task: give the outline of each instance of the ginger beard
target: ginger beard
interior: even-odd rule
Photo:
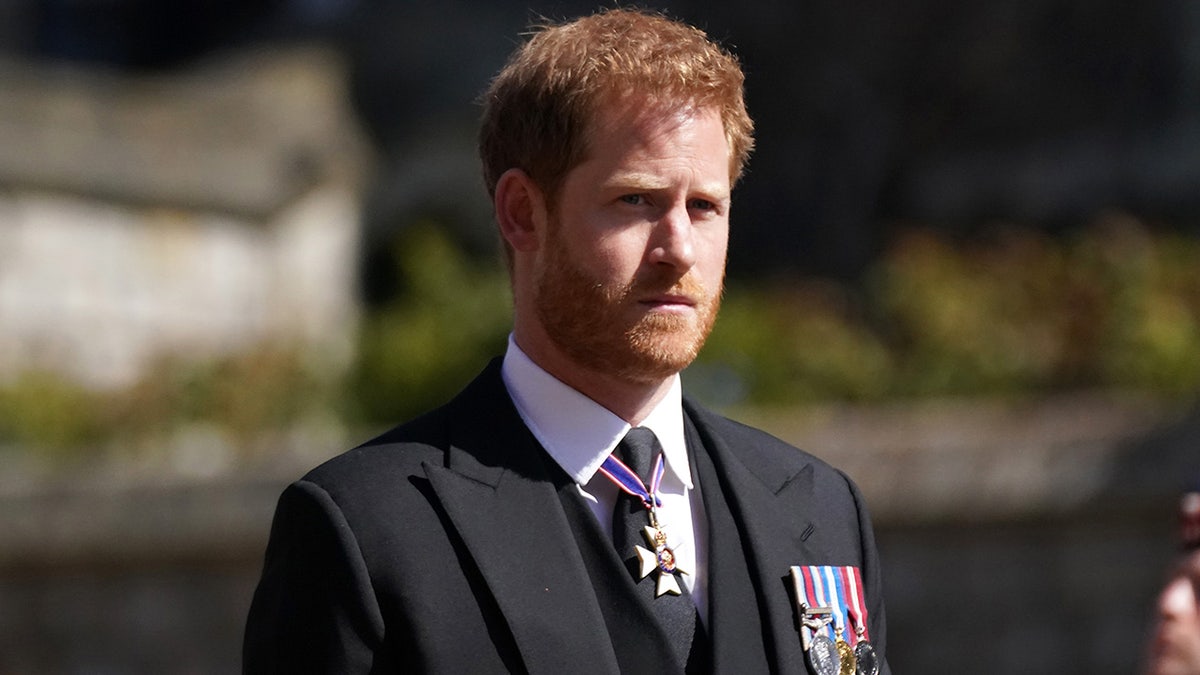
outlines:
[[[663,274],[640,275],[628,284],[607,283],[593,277],[571,258],[558,222],[551,222],[547,238],[545,254],[536,272],[534,302],[537,314],[548,336],[564,354],[587,369],[635,382],[656,382],[676,374],[694,360],[712,329],[720,303],[721,282],[715,290],[706,288],[690,274],[680,276],[666,267]],[[655,312],[639,303],[637,299],[665,293],[686,297],[694,303],[694,311],[686,314]]]

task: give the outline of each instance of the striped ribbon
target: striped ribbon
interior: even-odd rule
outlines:
[[[861,626],[863,630],[862,638],[868,641],[867,617],[860,570],[852,566],[798,566],[803,580],[802,592],[806,597],[799,599],[811,607],[828,607],[832,611],[835,625],[844,627],[843,639],[853,646],[859,640],[855,629]],[[835,632],[832,626],[826,626],[830,639],[835,638]],[[848,626],[846,620],[847,612],[852,625]]]
[[[599,468],[599,472],[606,476],[620,489],[628,494],[640,498],[647,508],[659,507],[663,504],[658,496],[659,487],[664,473],[663,457],[661,453],[657,456],[652,472],[651,486],[647,488],[642,479],[619,459],[614,454],[610,454]]]

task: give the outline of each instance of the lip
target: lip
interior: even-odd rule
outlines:
[[[693,298],[684,295],[664,294],[640,300],[641,304],[647,305],[653,308],[672,309],[690,309],[695,307],[697,303]]]
[[[1177,649],[1177,644],[1186,641],[1186,637],[1181,637],[1173,626],[1163,626],[1159,625],[1155,630],[1150,641],[1149,650],[1150,656],[1155,660],[1172,658]]]

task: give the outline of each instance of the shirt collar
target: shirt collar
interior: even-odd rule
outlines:
[[[520,416],[537,439],[556,462],[579,485],[586,485],[630,428],[628,423],[591,399],[552,376],[531,360],[518,346],[510,334],[502,369],[502,378]],[[641,424],[653,430],[662,445],[668,470],[687,488],[692,488],[683,428],[680,378],[676,374],[666,395]]]

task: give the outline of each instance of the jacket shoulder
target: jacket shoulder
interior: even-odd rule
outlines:
[[[376,437],[331,458],[309,471],[301,480],[319,485],[328,489],[346,484],[360,485],[362,481],[391,474],[416,470],[425,462],[442,463],[449,443],[449,434],[443,409],[439,409],[423,416],[395,427]]]
[[[510,466],[509,440],[527,433],[512,404],[500,374],[500,359],[495,359],[452,400],[333,458],[309,472],[302,480],[315,483],[328,491],[350,493],[378,486],[380,490],[405,490],[405,486],[413,483],[412,476],[425,476],[424,465],[453,466],[457,456],[459,465],[479,463],[505,467]]]

